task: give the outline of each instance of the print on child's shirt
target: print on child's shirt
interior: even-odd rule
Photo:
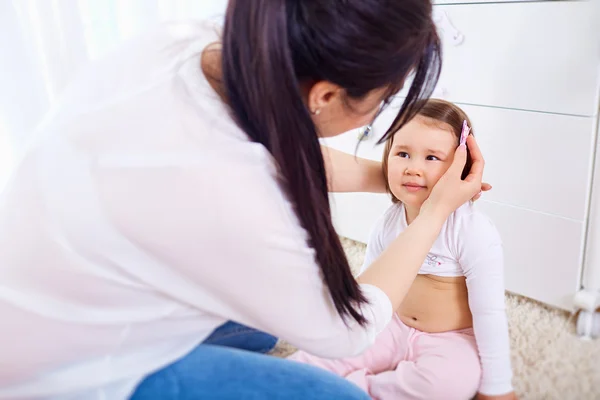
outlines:
[[[439,266],[442,264],[439,260],[438,262],[438,256],[432,254],[428,254],[426,257],[425,263],[430,266]]]

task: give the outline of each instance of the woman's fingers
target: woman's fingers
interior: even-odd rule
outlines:
[[[465,147],[460,147],[460,146],[456,149],[453,161],[451,165],[446,173],[451,176],[460,176],[465,166],[467,158],[467,152]]]
[[[433,188],[428,200],[429,204],[438,207],[447,212],[447,215],[469,200],[476,200],[480,197],[483,190],[491,190],[491,185],[482,183],[482,177],[485,162],[478,146],[474,138],[470,135],[467,140],[467,145],[470,151],[473,163],[469,174],[464,181],[461,177],[467,158],[467,148],[464,146],[460,146],[456,149],[454,159],[450,167]]]
[[[478,181],[482,178],[485,162],[482,155],[478,145],[474,137],[469,135],[467,141],[469,148],[473,161],[473,165],[469,174],[465,180],[474,181]],[[491,185],[487,183],[481,183],[481,191],[473,197],[472,201],[477,201],[482,195],[483,191],[488,191],[492,189]]]
[[[481,191],[472,198],[472,201],[477,201],[482,195],[484,191],[488,191],[492,189],[492,187],[491,185],[486,183],[482,183],[481,186]]]
[[[472,164],[471,169],[469,174],[464,181],[473,182],[481,181],[483,175],[483,171],[485,166],[485,162],[481,152],[475,138],[470,134],[467,139],[467,145],[471,155],[472,160]]]

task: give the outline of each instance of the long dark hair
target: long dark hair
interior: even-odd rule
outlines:
[[[301,83],[329,81],[343,88],[349,99],[361,99],[374,89],[389,88],[385,100],[397,92],[411,71],[415,71],[410,89],[393,126],[402,125],[417,113],[418,100],[429,97],[437,80],[441,60],[439,40],[431,18],[432,6],[428,0],[230,0],[225,19],[222,50],[222,73],[226,99],[237,123],[252,140],[265,146],[277,162],[287,195],[294,204],[298,219],[308,234],[309,244],[315,251],[316,257],[338,313],[344,318],[350,316],[364,326],[366,319],[355,307],[367,301],[352,275],[340,241],[332,224],[325,169],[317,132],[301,93]]]

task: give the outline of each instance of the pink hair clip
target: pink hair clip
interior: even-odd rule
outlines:
[[[465,144],[468,136],[469,136],[471,128],[468,126],[467,121],[468,120],[464,120],[462,128],[462,130],[459,145],[461,145]]]

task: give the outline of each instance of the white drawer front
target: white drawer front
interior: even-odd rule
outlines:
[[[567,309],[571,309],[574,293],[580,288],[582,236],[583,228],[582,223],[482,201],[477,206],[493,220],[501,235],[504,244],[506,288],[510,291],[535,299],[548,304]]]
[[[594,1],[573,2],[569,1],[552,1],[497,4],[442,5],[433,7],[443,43],[443,63],[442,74],[436,90],[436,96],[462,103],[588,116],[595,115],[598,111],[600,48],[600,34],[598,28],[600,17],[600,6]]]
[[[493,190],[484,196],[489,200],[582,221],[585,217],[585,206],[589,191],[588,184],[591,178],[591,159],[593,146],[595,118],[570,116],[473,106],[461,106],[472,120],[474,130],[486,161],[485,180],[494,186]],[[375,142],[385,131],[393,119],[397,110],[388,108],[376,123],[371,139],[360,144],[357,156],[380,160],[384,146],[375,146]],[[337,137],[326,139],[321,142],[353,155],[356,147],[358,131],[352,131]]]
[[[585,218],[585,207],[589,189],[588,184],[591,178],[591,162],[594,134],[594,118],[546,114],[471,106],[462,106],[472,120],[475,133],[486,161],[485,180],[494,186],[493,190],[485,195],[488,200],[548,213],[581,221]]]
[[[600,291],[600,139],[596,145],[596,158],[593,183],[591,191],[590,208],[588,219],[588,223],[584,262],[583,288],[590,290],[596,290]]]

